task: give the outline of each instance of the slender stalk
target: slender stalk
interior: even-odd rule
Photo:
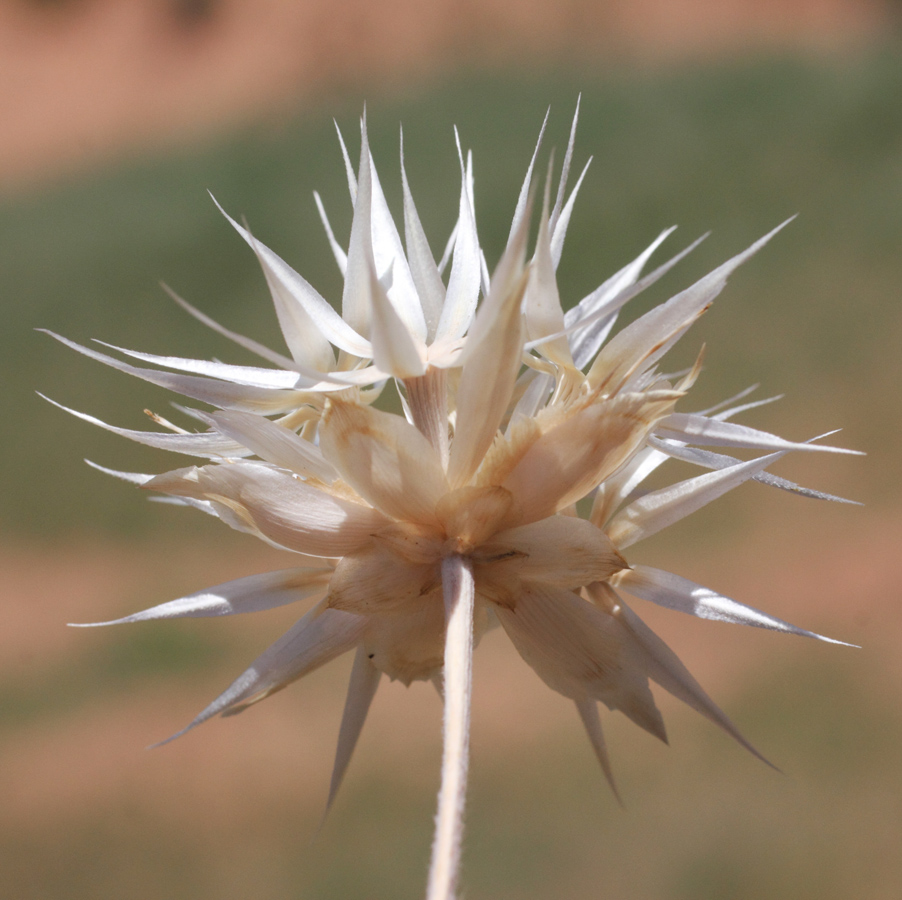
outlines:
[[[455,555],[442,560],[442,574],[446,619],[444,666],[444,740],[441,783],[427,894],[427,900],[453,900],[456,893],[462,838],[469,751],[469,736],[473,641],[474,581],[470,559]]]

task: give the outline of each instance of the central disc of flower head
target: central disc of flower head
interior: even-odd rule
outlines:
[[[627,565],[605,534],[587,521],[568,516],[554,516],[526,525],[510,527],[516,520],[513,494],[501,486],[469,486],[446,493],[435,506],[435,524],[396,521],[373,533],[369,546],[339,562],[327,598],[331,607],[371,615],[400,612],[424,600],[441,604],[441,561],[451,556],[466,556],[472,561],[478,599],[514,610],[524,582],[541,582],[572,589],[606,578]]]
[[[472,559],[478,591],[485,597],[512,607],[515,602],[515,591],[502,589],[506,580],[512,587],[517,581],[516,576],[505,563],[529,559],[529,549],[519,548],[508,540],[498,540],[497,534],[510,538],[501,529],[514,501],[511,493],[502,487],[465,487],[450,492],[441,498],[435,509],[437,526],[397,523],[375,534],[374,539],[396,556],[396,565],[408,566],[413,578],[425,570],[429,573],[421,587],[420,596],[433,592],[439,587],[441,560],[453,556],[463,556]]]

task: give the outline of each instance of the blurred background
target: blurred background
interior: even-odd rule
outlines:
[[[476,653],[472,774],[463,878],[468,898],[791,898],[898,898],[902,885],[900,477],[902,218],[902,6],[895,0],[389,0],[0,0],[0,422],[0,896],[12,898],[407,898],[423,893],[440,756],[440,703],[431,687],[382,685],[337,806],[318,834],[350,660],[341,660],[237,718],[215,722],[160,750],[142,749],[183,726],[299,614],[291,607],[255,617],[75,631],[63,623],[114,618],[231,578],[290,565],[283,556],[192,512],[163,506],[83,465],[83,457],[121,470],[160,471],[182,463],[75,420],[36,397],[34,391],[123,427],[148,428],[145,407],[165,415],[174,397],[75,355],[34,328],[165,354],[247,360],[169,301],[160,280],[228,327],[279,347],[275,321],[256,261],[211,204],[208,190],[331,299],[341,287],[311,196],[318,189],[344,244],[352,213],[332,117],[357,155],[359,114],[366,102],[372,147],[390,205],[399,210],[398,127],[403,122],[409,180],[434,251],[441,252],[457,212],[458,173],[452,125],[474,154],[477,221],[490,266],[497,259],[544,113],[551,106],[547,144],[563,151],[577,94],[583,96],[575,166],[595,157],[578,201],[559,275],[564,303],[574,303],[674,223],[671,253],[709,230],[713,234],[629,315],[678,290],[794,213],[799,218],[740,272],[672,359],[677,369],[707,344],[706,369],[694,392],[697,409],[760,381],[759,397],[786,392],[784,401],[750,412],[743,421],[796,440],[842,426],[838,443],[868,452],[867,458],[786,459],[778,474],[866,503],[828,506],[750,484],[638,548],[632,559],[671,570],[800,625],[864,646],[856,651],[635,607],[670,644],[755,745],[784,772],[774,773],[689,711],[661,696],[672,744],[668,750],[615,714],[604,718],[626,811],[608,793],[570,703],[545,688],[496,631]]]

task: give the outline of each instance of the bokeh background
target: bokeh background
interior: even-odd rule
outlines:
[[[123,470],[158,471],[179,463],[75,420],[36,397],[35,391],[124,427],[148,428],[144,407],[166,415],[173,397],[81,358],[34,328],[155,352],[243,360],[237,351],[181,312],[158,287],[161,280],[230,328],[278,345],[274,317],[255,260],[208,200],[207,189],[330,298],[341,288],[311,197],[319,189],[343,242],[352,216],[332,117],[356,150],[362,105],[389,202],[399,208],[398,125],[403,121],[409,178],[434,251],[443,246],[456,213],[458,174],[452,124],[475,156],[477,221],[490,264],[498,257],[542,117],[551,105],[547,147],[563,148],[577,94],[583,93],[576,166],[594,156],[574,217],[560,273],[562,297],[571,304],[644,248],[663,227],[679,224],[672,251],[708,230],[713,233],[635,312],[676,291],[792,214],[799,218],[739,273],[673,359],[675,369],[708,343],[696,409],[760,381],[759,397],[785,392],[786,399],[748,414],[748,423],[799,440],[841,426],[840,442],[869,456],[787,459],[779,474],[864,502],[864,507],[818,504],[750,484],[637,549],[635,559],[672,570],[801,625],[864,646],[856,651],[639,608],[782,775],[768,769],[695,715],[661,696],[672,747],[661,746],[614,714],[604,717],[626,811],[608,793],[570,703],[546,689],[496,631],[485,639],[476,659],[472,775],[463,879],[467,898],[694,898],[897,898],[902,892],[900,451],[902,304],[902,6],[889,0],[389,0],[1,0],[0,5],[0,469],[0,896],[12,898],[407,898],[423,893],[440,753],[440,704],[431,687],[382,685],[340,798],[318,833],[349,661],[339,661],[237,718],[213,722],[168,747],[142,749],[181,727],[297,616],[292,608],[241,620],[164,623],[96,631],[65,629],[64,622],[108,619],[241,575],[286,565],[284,557],[191,512],[160,505],[84,466],[83,457]]]

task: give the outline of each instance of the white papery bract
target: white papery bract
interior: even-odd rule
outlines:
[[[382,675],[405,682],[431,679],[441,688],[445,669],[446,753],[430,898],[454,893],[466,766],[470,651],[489,627],[500,624],[524,659],[549,686],[574,702],[607,778],[613,784],[598,711],[599,701],[663,740],[666,732],[648,683],[656,683],[706,716],[757,755],[667,646],[638,618],[621,593],[696,616],[828,640],[670,573],[626,561],[627,549],[750,479],[814,499],[842,499],[801,487],[766,471],[786,453],[848,452],[812,441],[796,442],[732,422],[746,393],[710,411],[678,412],[701,367],[671,378],[660,374],[656,364],[719,295],[731,273],[764,245],[779,228],[609,338],[626,303],[669,271],[691,247],[642,277],[648,259],[672,230],[565,313],[555,279],[573,204],[586,169],[568,196],[576,115],[554,201],[546,184],[535,248],[527,260],[537,147],[518,198],[507,246],[490,278],[476,232],[473,162],[460,151],[460,197],[446,280],[422,229],[402,161],[404,245],[386,203],[362,122],[360,163],[354,173],[342,141],[354,211],[347,251],[339,244],[316,197],[344,286],[339,313],[292,268],[230,217],[264,269],[289,355],[233,333],[179,299],[188,312],[269,363],[259,368],[114,349],[149,368],[58,338],[96,360],[214,408],[184,411],[204,426],[196,432],[159,420],[167,432],[122,430],[81,413],[75,415],[139,442],[207,460],[155,476],[109,471],[297,555],[297,567],[228,582],[116,621],[247,613],[308,599],[313,607],[187,727],[244,709],[345,652],[356,652],[329,797],[334,798]],[[699,466],[703,473],[647,493],[639,490],[646,477],[673,458]],[[399,385],[403,415],[371,405],[389,378]]]

